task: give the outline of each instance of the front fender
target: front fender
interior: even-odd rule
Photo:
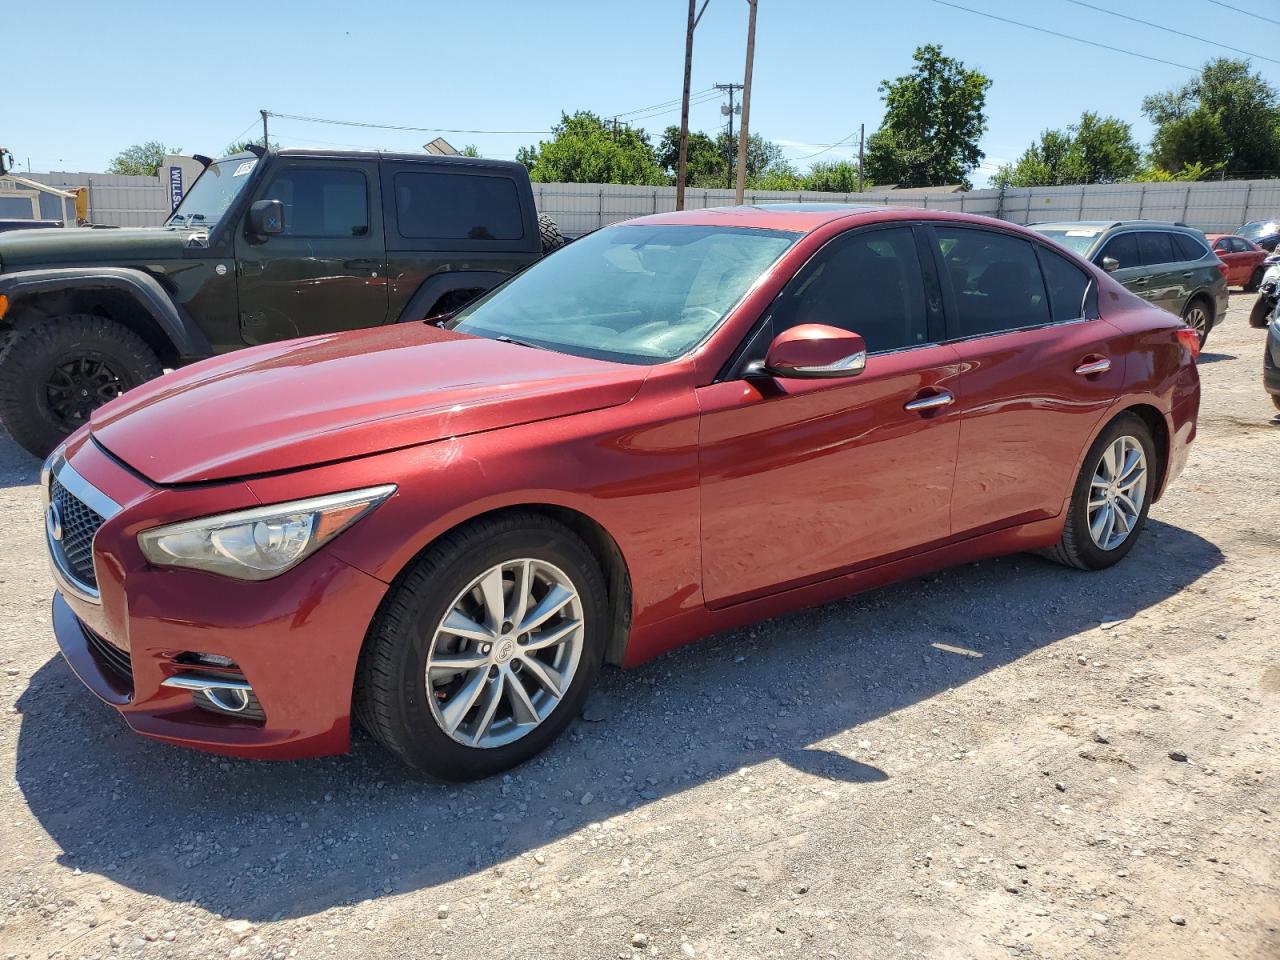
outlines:
[[[109,289],[127,293],[148,313],[175,347],[179,356],[191,359],[206,357],[213,353],[206,337],[181,307],[175,303],[155,278],[141,270],[118,267],[66,267],[29,270],[0,274],[0,294],[6,295],[13,304],[28,297],[71,290]]]

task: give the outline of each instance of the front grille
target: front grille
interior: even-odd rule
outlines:
[[[62,537],[52,542],[52,548],[60,554],[61,567],[80,584],[96,590],[97,586],[92,553],[93,537],[105,519],[68,490],[54,476],[50,486],[50,501],[52,508],[56,508],[61,527]]]
[[[119,678],[131,684],[133,679],[131,663],[131,658],[129,652],[117,647],[81,622],[80,626],[91,650],[104,665]]]

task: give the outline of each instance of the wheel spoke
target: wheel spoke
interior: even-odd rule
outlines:
[[[443,632],[460,637],[480,641],[490,641],[494,639],[496,634],[485,626],[479,624],[455,608],[447,616],[441,626]]]
[[[486,627],[495,634],[501,630],[505,613],[505,600],[503,586],[502,566],[498,565],[485,574],[478,585],[482,594],[486,619]]]
[[[1126,516],[1126,521],[1135,520],[1139,513],[1139,507],[1137,503],[1129,497],[1123,493],[1119,493],[1116,498],[1115,502],[1118,509]]]
[[[505,688],[509,702],[512,708],[513,717],[517,723],[526,724],[537,724],[540,719],[539,713],[523,684],[517,676],[505,669],[501,672],[505,678]]]
[[[1107,528],[1110,515],[1113,509],[1109,502],[1101,508],[1094,517],[1090,526],[1091,534],[1096,544],[1105,548],[1106,540],[1104,536],[1104,532]]]
[[[456,673],[468,671],[487,666],[489,659],[487,655],[475,650],[437,655],[432,657],[428,664],[429,669]]]
[[[528,642],[522,645],[522,649],[530,652],[547,648],[563,642],[574,634],[581,626],[581,621],[574,619],[559,624],[531,636]]]
[[[451,697],[444,705],[441,713],[447,733],[454,733],[474,705],[489,681],[487,671],[477,671],[466,684]]]
[[[515,571],[515,578],[511,594],[511,602],[506,614],[506,619],[513,624],[519,624],[523,621],[532,598],[533,576],[532,564],[530,560],[526,559],[519,562]]]
[[[479,744],[492,725],[498,707],[503,698],[504,688],[507,681],[505,675],[500,672],[497,678],[490,680],[486,677],[485,689],[486,693],[471,739],[473,745]]]
[[[533,610],[529,612],[517,628],[518,633],[527,633],[533,631],[576,598],[576,594],[557,583],[548,592]]]
[[[531,675],[552,697],[558,700],[563,694],[563,678],[559,672],[552,667],[537,658],[530,656],[521,660],[524,671]]]

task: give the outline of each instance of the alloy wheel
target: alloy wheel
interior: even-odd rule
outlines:
[[[1202,342],[1207,334],[1208,320],[1208,315],[1206,310],[1199,304],[1193,304],[1187,311],[1184,317],[1184,322],[1189,326],[1196,331]]]
[[[93,353],[84,353],[57,365],[47,379],[45,385],[45,397],[51,415],[65,431],[70,432],[86,422],[94,410],[125,392],[127,388],[120,374],[105,358]]]
[[[446,735],[467,747],[499,748],[525,736],[550,716],[569,689],[581,659],[584,642],[583,604],[574,583],[563,571],[545,561],[524,558],[505,561],[486,570],[453,600],[431,639],[426,666],[427,692],[434,718]]]
[[[1118,438],[1108,445],[1097,464],[1090,485],[1087,516],[1090,535],[1096,546],[1105,551],[1114,550],[1126,541],[1136,527],[1144,505],[1148,474],[1146,453],[1142,445],[1135,437],[1126,435]]]

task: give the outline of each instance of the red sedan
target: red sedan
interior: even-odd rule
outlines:
[[[1210,242],[1213,251],[1227,267],[1227,282],[1229,286],[1240,286],[1247,292],[1254,292],[1258,289],[1265,269],[1264,262],[1270,254],[1263,248],[1248,239],[1231,234],[1208,233],[1205,238]]]
[[[1036,549],[1071,567],[1094,570],[1115,564],[1135,546],[1150,505],[1182,470],[1197,425],[1196,333],[1042,236],[998,221],[924,211],[808,204],[694,211],[642,218],[592,233],[547,258],[440,325],[407,324],[253,348],[169,374],[105,406],[46,463],[47,538],[58,588],[52,612],[57,638],[70,667],[139,734],[243,757],[292,758],[346,750],[352,714],[409,764],[444,778],[481,777],[520,762],[547,746],[574,718],[603,662],[632,666],[703,635],[963,561]]]

